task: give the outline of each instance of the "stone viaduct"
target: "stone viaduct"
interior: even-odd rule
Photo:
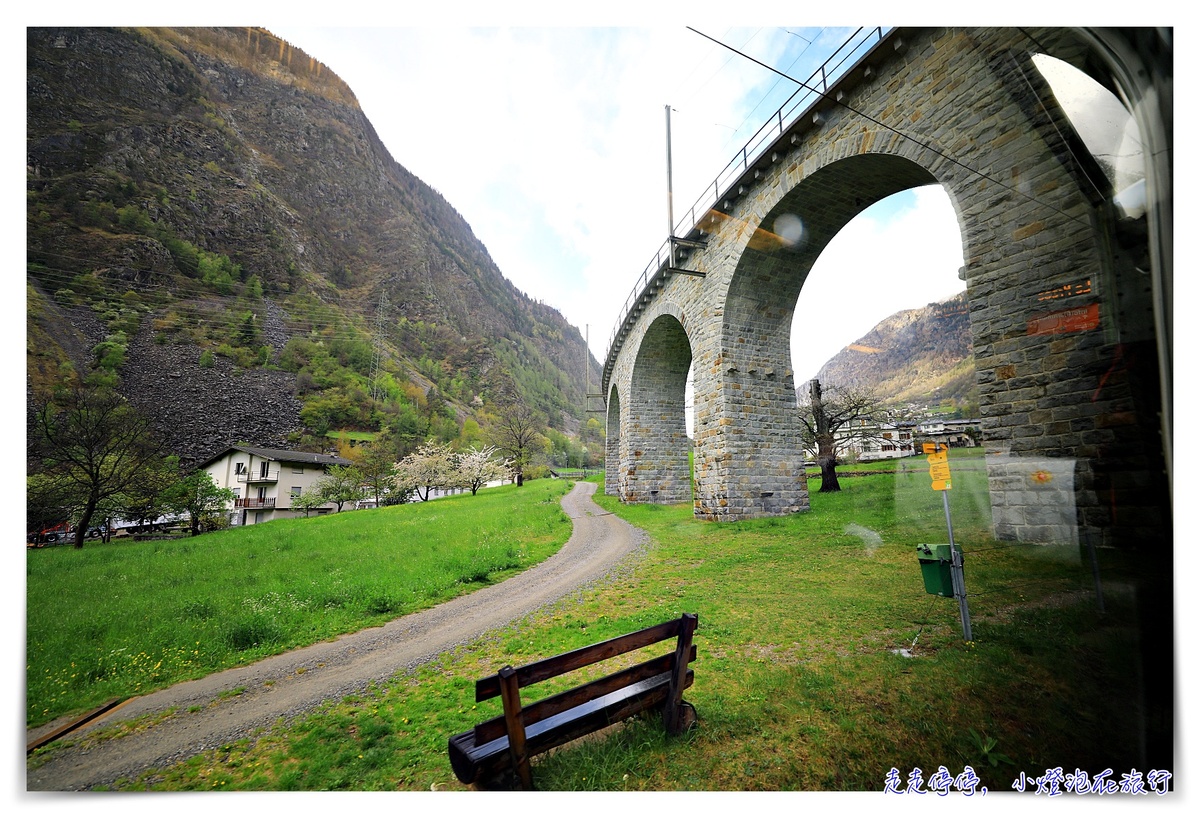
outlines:
[[[1126,537],[1161,531],[1164,502],[1153,493],[1164,489],[1162,397],[1143,229],[1132,245],[1112,203],[1112,186],[1081,144],[1030,58],[1044,53],[1098,75],[1086,37],[1064,29],[901,29],[881,33],[793,119],[780,117],[776,133],[756,146],[703,210],[684,217],[617,322],[603,370],[607,417],[606,492],[631,502],[693,503],[696,517],[724,521],[805,511],[809,506],[789,342],[794,309],[807,274],[824,247],[855,215],[883,197],[917,186],[939,183],[949,194],[959,223],[988,464],[994,532],[998,538],[1035,542],[1078,542],[1079,531],[1111,540],[1119,505]],[[684,401],[688,368],[694,375],[694,481],[690,479]],[[1067,495],[1043,491],[1047,473]]]

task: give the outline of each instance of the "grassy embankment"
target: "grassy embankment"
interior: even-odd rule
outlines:
[[[964,549],[975,641],[964,643],[956,602],[925,593],[914,545],[947,541],[942,501],[915,460],[894,472],[846,479],[841,494],[813,495],[811,512],[725,525],[695,521],[688,506],[625,506],[600,496],[599,503],[651,533],[651,551],[618,581],[567,600],[548,613],[472,645],[370,693],[340,702],[282,729],[212,751],[122,786],[129,789],[364,790],[460,789],[446,761],[446,738],[499,711],[497,702],[473,704],[473,681],[507,663],[516,665],[693,611],[699,614],[697,682],[686,696],[698,710],[699,726],[683,738],[666,738],[654,720],[632,722],[617,733],[535,759],[534,780],[545,790],[881,790],[892,767],[904,778],[918,766],[928,775],[943,765],[955,776],[970,764],[991,791],[1006,791],[1019,771],[1039,774],[1051,766],[1095,772],[1136,767],[1137,734],[1132,600],[1123,588],[1131,568],[1119,553],[1102,553],[1106,614],[1097,613],[1089,565],[1074,550],[993,542],[989,539],[986,479],[976,452],[956,452],[952,510],[956,540]]]

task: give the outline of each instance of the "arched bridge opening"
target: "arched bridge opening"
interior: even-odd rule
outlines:
[[[617,468],[611,469],[614,492],[625,502],[677,503],[690,501],[692,494],[690,471],[690,443],[687,432],[685,396],[692,355],[691,345],[684,327],[675,315],[664,313],[654,318],[640,338],[629,387],[623,400],[614,387],[609,414],[609,435],[616,421],[617,443],[609,448]]]

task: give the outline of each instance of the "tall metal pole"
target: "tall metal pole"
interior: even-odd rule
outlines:
[[[969,642],[973,640],[963,567],[963,557],[954,540],[949,501],[949,491],[943,488],[942,495],[951,553],[951,577],[954,594],[959,606],[964,641]]]
[[[671,142],[670,117],[671,108],[669,104],[665,106],[666,122],[667,167],[668,207],[668,237],[673,239],[674,235],[673,204],[672,173]],[[670,263],[674,264],[673,257]]]

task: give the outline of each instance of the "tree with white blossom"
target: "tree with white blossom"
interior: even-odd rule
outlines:
[[[449,445],[428,441],[397,463],[394,484],[398,491],[415,490],[420,500],[428,500],[431,489],[457,485],[455,456]]]
[[[488,446],[482,449],[473,448],[467,452],[459,454],[457,458],[457,470],[458,484],[471,490],[472,495],[476,494],[477,490],[490,482],[503,479],[511,473],[511,466],[509,460],[501,461],[495,460],[496,446]]]

